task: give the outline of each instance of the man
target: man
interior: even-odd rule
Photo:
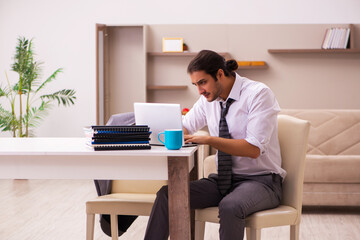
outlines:
[[[272,91],[265,85],[240,76],[234,72],[238,67],[235,60],[226,61],[223,57],[213,51],[203,50],[189,64],[188,71],[193,85],[197,87],[201,96],[184,118],[183,123],[186,142],[191,142],[201,144],[208,144],[218,150],[217,157],[218,174],[211,174],[207,177],[190,183],[190,208],[194,209],[219,206],[220,227],[219,234],[221,240],[243,239],[246,216],[261,210],[277,207],[281,199],[281,184],[286,173],[281,167],[281,159],[277,131],[277,115],[280,109]],[[147,227],[145,239],[167,239],[169,234],[167,195],[167,185],[158,192]],[[211,136],[195,136],[191,134],[207,125]]]

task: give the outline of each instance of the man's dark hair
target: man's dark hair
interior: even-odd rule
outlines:
[[[231,60],[225,61],[225,58],[213,51],[209,50],[201,50],[193,60],[189,63],[187,71],[190,74],[197,71],[204,71],[208,74],[212,76],[216,81],[217,79],[216,75],[219,69],[223,69],[225,76],[229,76],[230,74],[235,77],[235,75],[234,71],[237,70],[238,66],[237,62],[235,60]]]

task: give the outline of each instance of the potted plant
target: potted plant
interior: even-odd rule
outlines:
[[[44,81],[39,80],[42,63],[35,61],[32,43],[32,40],[26,39],[23,37],[19,37],[13,62],[11,69],[19,75],[18,81],[13,84],[10,83],[7,73],[5,72],[6,78],[6,82],[4,86],[0,83],[0,98],[6,98],[9,103],[9,111],[3,104],[3,100],[0,104],[0,127],[1,131],[11,131],[13,137],[28,137],[34,135],[33,129],[38,126],[40,122],[48,113],[54,102],[59,105],[68,106],[73,105],[76,98],[74,89],[63,89],[50,94],[41,94],[47,84],[55,80],[58,74],[62,72],[62,68],[58,69],[53,73]]]

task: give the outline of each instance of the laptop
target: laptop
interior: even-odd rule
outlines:
[[[134,105],[134,109],[135,119],[136,125],[149,125],[151,133],[150,138],[151,138],[150,143],[152,145],[157,145],[164,146],[158,139],[158,134],[166,129],[183,129],[182,122],[182,117],[180,104],[160,103],[140,103],[136,102]],[[184,144],[184,137],[183,140],[183,147],[187,147],[197,145],[195,144]]]

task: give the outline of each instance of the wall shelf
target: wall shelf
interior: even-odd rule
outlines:
[[[349,54],[360,53],[360,49],[357,49],[354,48],[350,49],[268,49],[269,54],[270,53],[277,54],[284,54],[303,53],[342,53]]]
[[[353,24],[349,24],[348,27],[350,29],[349,44],[350,48],[344,49],[268,49],[269,54],[270,53],[277,54],[285,54],[302,53],[319,53],[321,54],[326,53],[331,53],[350,54],[356,54],[360,53],[360,48],[356,48],[355,45],[355,28]]]
[[[168,56],[185,57],[194,57],[199,53],[197,52],[182,52],[176,53],[178,52],[147,52],[148,56]],[[230,54],[225,52],[219,52],[219,54],[227,59],[231,58],[230,57]]]
[[[185,90],[189,87],[185,85],[175,85],[177,86],[173,85],[148,85],[147,88],[147,90]]]
[[[166,56],[173,57],[194,57],[199,53],[197,52],[178,52],[180,53],[174,52],[147,52],[148,56],[153,57],[168,57]],[[268,67],[267,63],[265,61],[265,65],[256,65],[240,66],[239,65],[238,70],[242,70],[261,69],[267,69]],[[231,57],[229,53],[225,52],[220,52],[218,53],[226,59],[230,59]],[[154,90],[153,88],[149,88],[148,86],[148,90]],[[156,88],[156,90],[159,90],[159,88]],[[169,88],[163,88],[166,89],[171,89]],[[165,86],[168,87],[170,86]]]

